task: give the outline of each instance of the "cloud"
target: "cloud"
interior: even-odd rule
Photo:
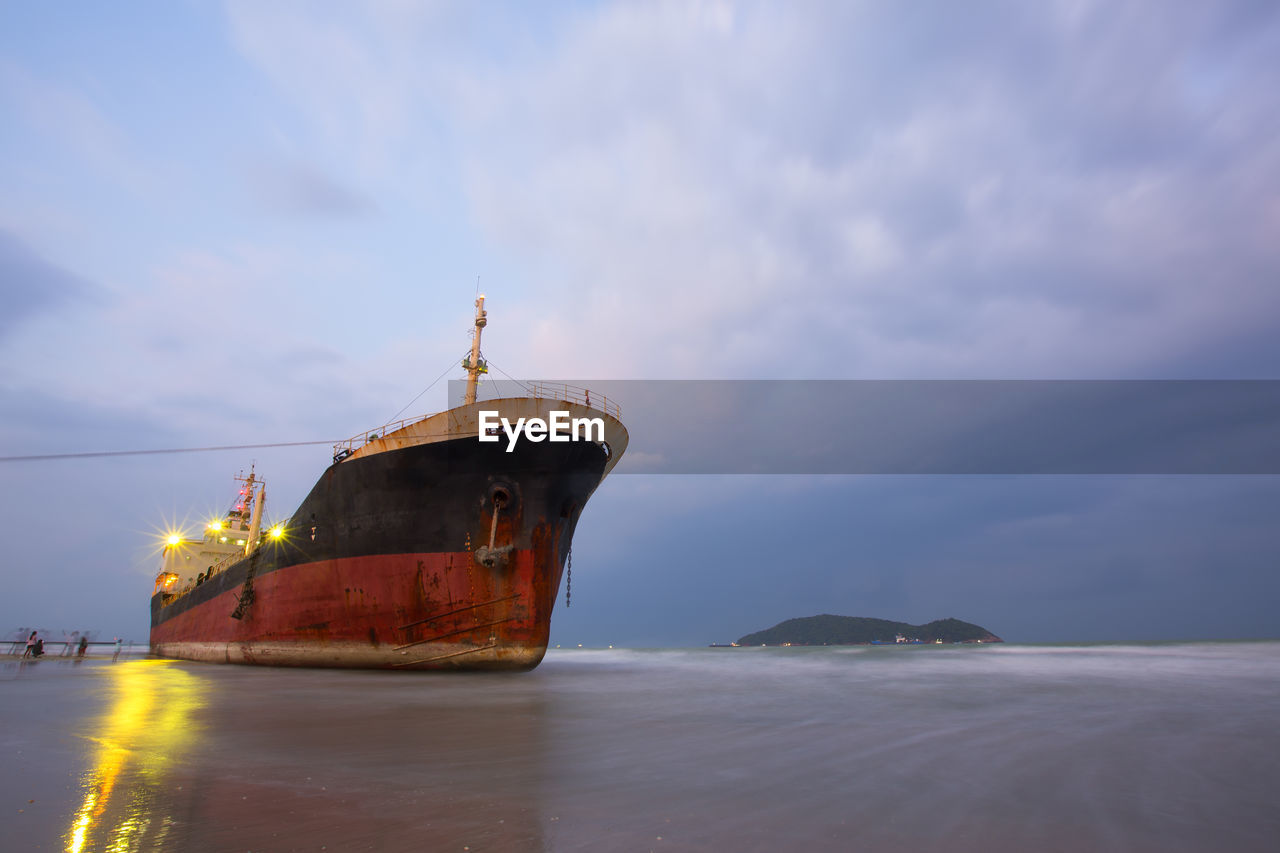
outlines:
[[[164,448],[182,446],[182,436],[169,423],[153,418],[128,406],[106,404],[66,397],[48,391],[0,386],[0,406],[6,414],[0,435],[8,455],[21,456],[28,455]]]
[[[522,296],[520,338],[506,338],[541,374],[580,373],[586,352],[597,375],[638,377],[1213,378],[1269,378],[1280,292],[1270,285],[1280,267],[1279,142],[1270,125],[1280,103],[1273,85],[1280,47],[1280,13],[1267,4],[1235,2],[1170,9],[1134,0],[1016,5],[818,3],[796,8],[753,2],[639,3],[551,6],[507,17],[464,8],[385,3],[361,7],[233,3],[227,8],[231,39],[287,102],[306,136],[344,175],[283,175],[267,191],[274,203],[295,210],[357,212],[366,186],[437,214],[443,187],[458,188],[484,252],[512,271],[508,287]]]
[[[1274,223],[1278,144],[1265,121],[1280,105],[1267,80],[1276,63],[1263,50],[1280,32],[1276,14],[1256,14],[1248,27],[1232,25],[1242,8],[1186,10],[1168,17],[1142,4],[1086,5],[1072,15],[991,5],[957,12],[942,5],[908,16],[888,7],[839,3],[808,15],[766,4],[744,4],[712,16],[699,4],[614,4],[568,26],[555,50],[514,73],[500,67],[464,91],[485,109],[458,108],[472,143],[461,147],[477,220],[505,245],[543,261],[549,297],[570,305],[536,341],[559,367],[587,348],[625,369],[642,351],[648,368],[670,373],[754,375],[1111,376],[1159,374],[1164,364],[1274,326],[1280,298],[1269,282],[1280,265],[1280,251],[1263,223]]]
[[[260,203],[272,211],[307,217],[334,218],[359,218],[376,211],[377,206],[371,197],[314,168],[294,163],[261,164],[251,170],[248,179],[253,193]]]
[[[12,233],[0,228],[0,300],[3,300],[4,310],[0,312],[0,338],[7,336],[31,317],[81,300],[99,295],[97,288],[84,279],[62,268],[48,262]]]
[[[3,343],[8,354],[5,387],[15,395],[44,393],[79,401],[86,411],[125,410],[169,427],[181,439],[162,446],[188,446],[342,438],[395,411],[393,401],[408,390],[371,369],[396,341],[364,349],[353,345],[351,327],[372,327],[381,309],[358,300],[331,298],[330,282],[345,283],[360,277],[343,250],[317,246],[306,252],[248,244],[215,251],[195,248],[157,251],[125,286],[115,285],[109,299],[95,300],[76,322],[13,326]],[[42,306],[57,295],[77,292],[74,281],[50,275],[49,280],[64,286],[18,292]],[[102,449],[101,437],[91,435],[56,448],[68,452]],[[125,439],[104,449],[138,447],[140,443]]]
[[[163,186],[155,162],[143,163],[137,155],[139,143],[100,102],[101,89],[42,76],[6,59],[0,59],[0,100],[6,101],[11,110],[6,119],[39,139],[39,143],[26,152],[24,165],[34,174],[42,174],[51,150],[63,153],[60,172],[83,165],[94,182],[105,179],[117,191],[123,190],[131,194],[156,191]]]

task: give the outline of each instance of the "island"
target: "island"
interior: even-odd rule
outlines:
[[[824,614],[815,616],[789,619],[770,628],[743,636],[734,646],[875,645],[942,643],[1000,643],[1002,639],[981,626],[951,618],[936,620],[923,625],[917,625],[881,619]]]

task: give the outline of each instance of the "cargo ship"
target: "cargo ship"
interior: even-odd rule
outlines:
[[[487,369],[479,347],[487,316],[482,295],[478,298],[470,355],[461,363],[468,376],[462,405],[431,415],[388,424],[336,445],[331,463],[290,518],[278,524],[264,525],[265,482],[253,468],[243,478],[234,506],[196,537],[173,533],[162,546],[162,565],[151,600],[150,650],[159,657],[259,665],[407,669],[528,670],[540,663],[548,645],[551,617],[571,554],[573,534],[586,502],[623,455],[629,439],[615,402],[578,387],[538,382],[524,386],[527,395],[477,401],[478,382]],[[509,425],[527,425],[513,441]]]

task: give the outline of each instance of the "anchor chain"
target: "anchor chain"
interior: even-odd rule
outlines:
[[[572,544],[570,546],[567,556],[567,571],[566,594],[566,609],[571,606],[572,563]]]
[[[231,615],[233,619],[242,620],[256,599],[253,583],[261,550],[260,548],[250,556],[245,578],[240,595],[236,596],[237,606]]]

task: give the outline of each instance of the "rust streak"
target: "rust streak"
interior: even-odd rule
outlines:
[[[392,666],[398,667],[414,665],[477,652],[495,648],[498,644],[494,643],[492,644],[471,649],[448,653],[429,658],[412,661],[397,663]]]
[[[518,598],[518,594],[511,595],[479,603],[433,615],[423,619],[403,625],[397,629],[401,631],[448,616],[474,609]]]
[[[396,652],[415,646],[432,642],[449,637],[499,625],[513,620],[516,617],[510,616],[502,619],[484,624],[471,626],[418,641],[395,647]]]

